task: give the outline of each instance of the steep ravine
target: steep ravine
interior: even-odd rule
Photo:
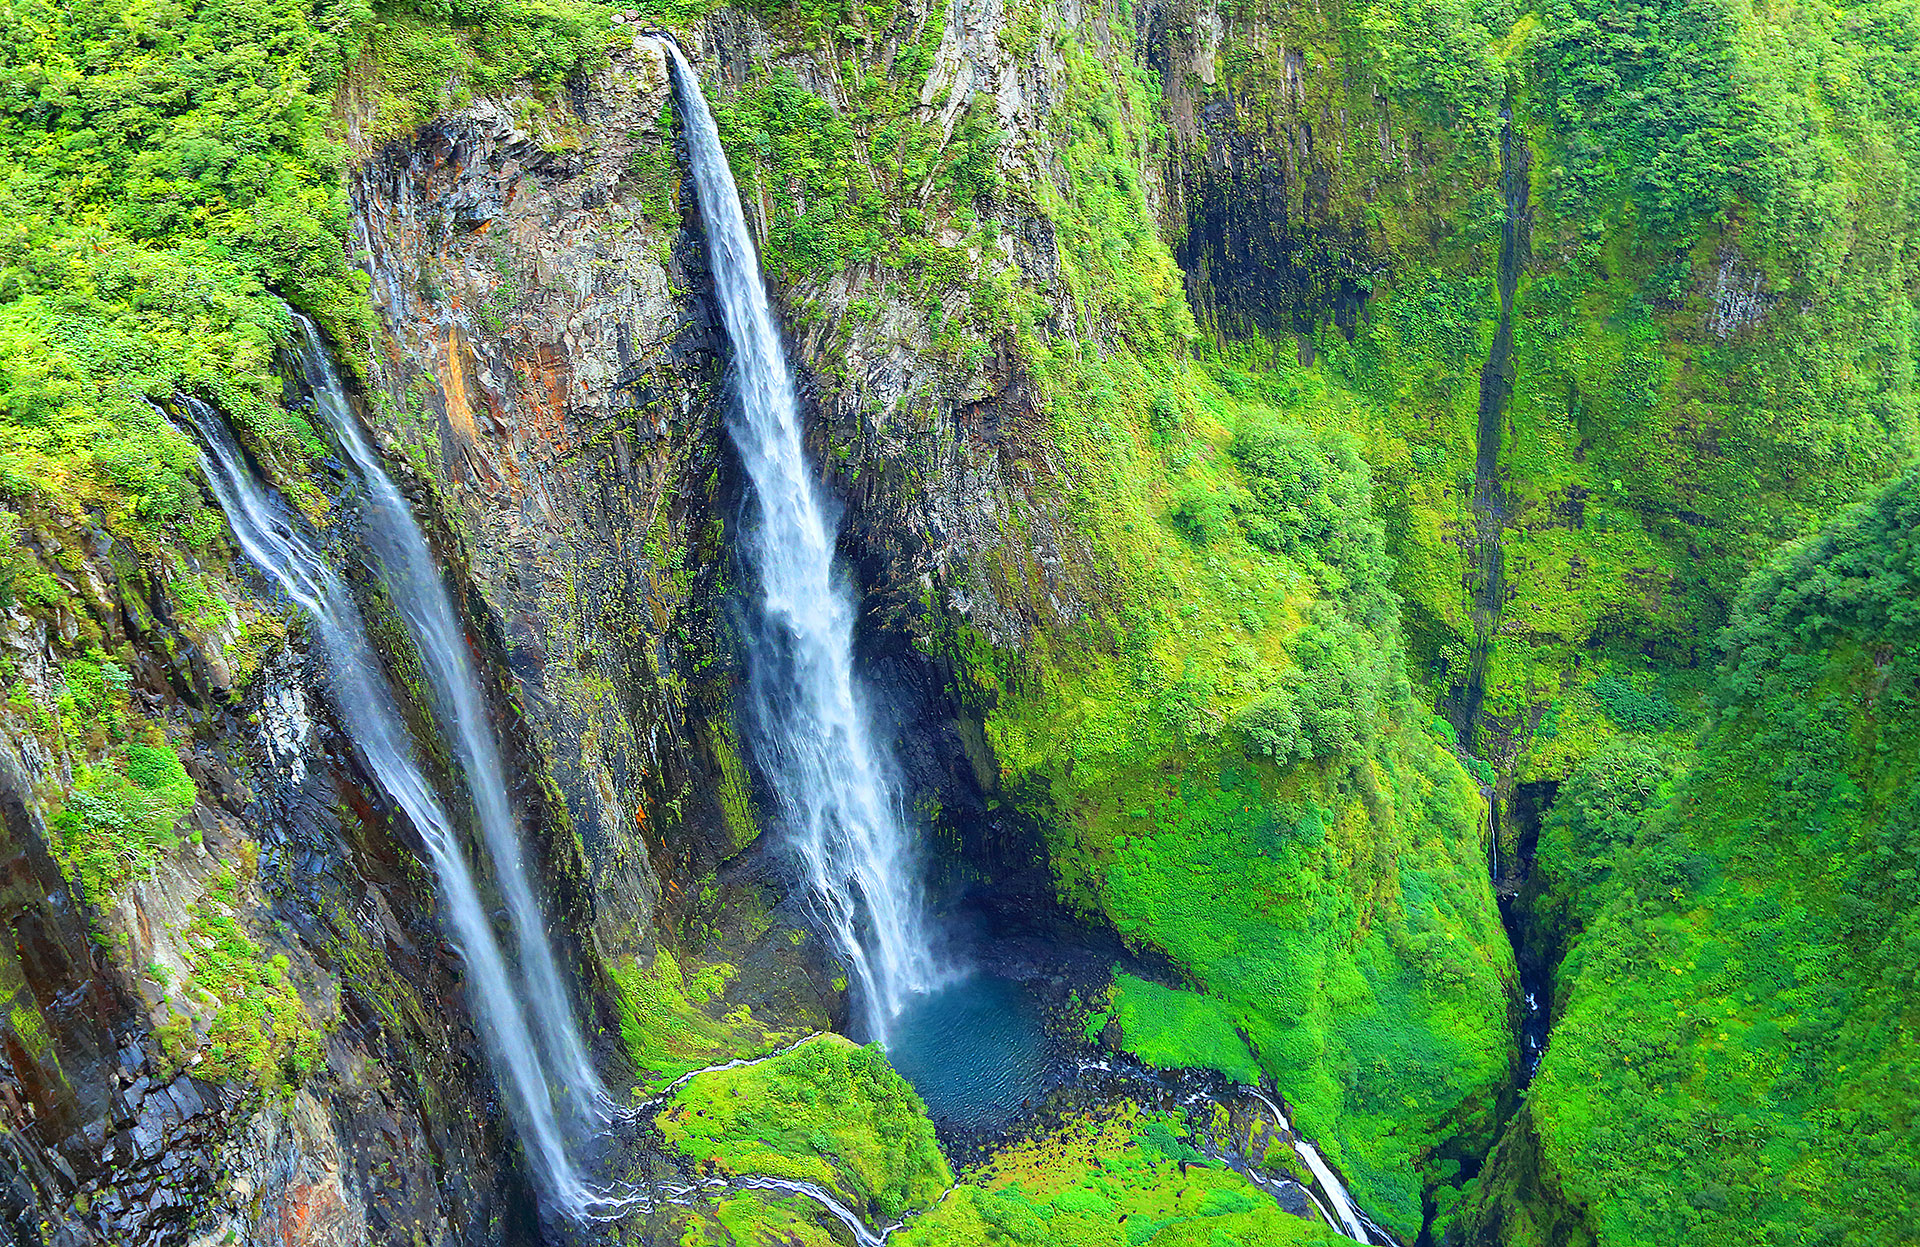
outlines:
[[[1510,109],[1503,111],[1500,135],[1500,189],[1503,208],[1496,285],[1500,310],[1486,360],[1481,370],[1475,439],[1472,512],[1474,522],[1472,608],[1474,638],[1457,724],[1466,745],[1482,749],[1482,713],[1487,669],[1507,596],[1503,532],[1507,517],[1501,481],[1500,453],[1504,431],[1504,418],[1514,390],[1513,323],[1515,294],[1530,250],[1530,154],[1525,134],[1516,136]]]
[[[1074,1042],[1151,1046],[1150,999],[1184,1012],[1162,1056],[1274,1084],[1368,1210],[1411,1243],[1475,1174],[1500,1122],[1515,964],[1501,938],[1469,781],[1401,664],[1402,614],[1432,660],[1455,623],[1471,631],[1461,740],[1505,735],[1481,705],[1505,598],[1503,421],[1514,395],[1514,310],[1531,245],[1527,138],[1502,127],[1497,315],[1469,437],[1437,416],[1414,440],[1342,441],[1299,417],[1302,388],[1365,375],[1369,328],[1408,246],[1395,205],[1438,182],[1452,149],[1339,66],[1317,13],[1303,41],[1209,5],[1119,11],[1046,6],[1036,13],[904,9],[843,59],[802,49],[784,29],[727,9],[681,33],[746,134],[747,220],[765,247],[789,246],[805,179],[774,162],[791,138],[745,108],[803,97],[853,111],[851,73],[926,54],[915,115],[943,152],[990,152],[989,170],[942,210],[937,158],[912,210],[929,214],[912,264],[796,262],[769,275],[797,386],[805,449],[842,514],[838,558],[853,572],[855,661],[885,695],[879,718],[928,841],[932,906],[1049,994]],[[527,860],[594,1062],[615,1095],[852,1023],[847,971],[769,829],[776,801],[746,738],[740,530],[748,475],[726,436],[728,350],[659,48],[621,33],[606,67],[546,100],[511,89],[448,106],[415,133],[352,153],[353,237],[378,326],[367,341],[332,341],[350,408],[426,532],[475,666]],[[538,1212],[414,835],[348,746],[307,628],[219,535],[175,563],[78,530],[47,556],[87,619],[8,611],[0,636],[34,707],[61,705],[60,640],[91,628],[194,783],[193,838],[93,922],[48,853],[47,796],[78,773],[20,707],[0,759],[16,944],[0,951],[12,1015],[0,1112],[11,1114],[0,1206],[56,1243],[518,1243],[569,1232]],[[217,1007],[188,988],[204,915],[232,916],[269,972],[277,955],[310,1023],[254,1092],[245,1078],[201,1079]],[[251,446],[308,516],[365,611],[434,785],[458,793],[457,767],[339,464],[301,480]],[[1264,478],[1236,433],[1285,417],[1284,442],[1349,494],[1308,499],[1324,531],[1286,556],[1242,533]],[[735,1195],[766,1175],[725,1179],[636,1130],[635,1172]],[[1395,542],[1431,538],[1437,556],[1324,567],[1338,543],[1383,545],[1376,508]],[[1472,489],[1443,523],[1412,523],[1407,499],[1442,494],[1469,445]],[[1272,57],[1276,91],[1242,90],[1226,59],[1240,43]],[[1216,533],[1167,519],[1205,489],[1232,500]],[[1106,298],[1103,263],[1167,278],[1166,288]],[[1305,719],[1295,689],[1369,713]],[[282,359],[290,406],[311,405],[311,375]],[[1163,75],[1165,95],[1127,94],[1136,59]],[[1083,233],[1113,196],[1126,214],[1096,246]],[[629,1222],[636,1234],[679,1235],[670,1208]],[[1460,600],[1388,594],[1426,576]],[[178,1072],[179,1013],[204,1062]],[[360,96],[341,95],[346,133],[367,133]],[[1198,364],[1196,320],[1222,354]],[[1118,966],[1140,987],[1103,997]]]
[[[1530,928],[1520,901],[1542,810],[1530,810],[1526,826],[1508,811],[1516,725],[1491,720],[1483,713],[1487,674],[1507,599],[1504,532],[1508,519],[1500,456],[1517,367],[1513,354],[1515,298],[1531,254],[1531,148],[1525,133],[1516,131],[1509,106],[1501,115],[1499,184],[1503,208],[1496,282],[1499,312],[1486,362],[1481,369],[1477,413],[1472,506],[1474,524],[1472,614],[1475,638],[1457,711],[1459,737],[1469,748],[1497,760],[1504,771],[1487,790],[1491,869],[1502,921],[1514,949],[1519,976],[1517,1006],[1521,1039],[1515,1089],[1524,1090],[1544,1047],[1550,1011],[1550,992],[1544,951],[1529,945]]]

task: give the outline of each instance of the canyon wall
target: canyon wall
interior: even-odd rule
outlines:
[[[1884,479],[1913,447],[1911,215],[1896,184],[1904,130],[1850,152],[1817,126],[1811,161],[1851,195],[1858,230],[1790,208],[1818,198],[1796,182],[1758,208],[1704,213],[1593,159],[1594,144],[1632,150],[1634,125],[1555,78],[1567,14],[1547,37],[1418,19],[1398,6],[955,4],[587,14],[594,55],[559,85],[489,80],[475,34],[472,66],[405,95],[418,14],[369,30],[328,99],[346,197],[334,246],[372,277],[363,294],[280,284],[327,327],[357,408],[428,528],[479,656],[535,873],[600,1065],[620,1088],[845,1022],[844,980],[781,856],[737,707],[740,469],[723,433],[726,352],[652,22],[668,22],[707,80],[801,379],[810,449],[843,513],[841,555],[861,595],[860,653],[886,703],[942,897],[988,894],[1125,943],[1223,1043],[1164,1028],[1143,988],[1087,1003],[1093,1030],[1145,1054],[1271,1080],[1379,1220],[1407,1241],[1450,1220],[1479,1241],[1533,1241],[1485,1202],[1504,1189],[1553,1242],[1593,1232],[1567,1182],[1573,1146],[1514,1113],[1522,994],[1488,874],[1517,889],[1521,844],[1483,804],[1564,781],[1611,738],[1642,731],[1679,748],[1708,698],[1709,639],[1761,552]],[[163,524],[11,484],[0,805],[5,821],[0,1200],[18,1242],[528,1242],[538,1224],[413,838],[348,749],[300,622],[236,554],[176,438],[186,493]],[[401,630],[358,544],[346,475],[298,419],[306,382],[282,355],[231,370],[280,376],[282,423],[228,394],[242,438],[355,581],[438,783],[454,785]],[[1485,421],[1488,368],[1508,389]]]

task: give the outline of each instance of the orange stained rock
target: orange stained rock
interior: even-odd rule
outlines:
[[[337,1179],[331,1178],[315,1184],[291,1184],[282,1195],[280,1203],[280,1231],[283,1247],[307,1247],[311,1244],[334,1242],[351,1219],[341,1194]]]
[[[465,343],[457,325],[449,327],[446,349],[447,373],[444,388],[447,418],[462,439],[470,446],[477,441],[477,431],[468,402],[465,357]]]

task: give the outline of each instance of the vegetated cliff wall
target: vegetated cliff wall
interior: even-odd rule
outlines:
[[[763,24],[723,12],[686,37],[718,75],[716,103],[806,382],[813,446],[847,508],[844,550],[870,602],[864,642],[896,691],[915,793],[935,798],[937,837],[1000,870],[1031,869],[1038,849],[1064,901],[1172,959],[1254,1042],[1238,1056],[1153,1043],[1158,1019],[1123,1010],[1141,1051],[1276,1076],[1376,1208],[1411,1233],[1429,1186],[1479,1150],[1502,1077],[1505,956],[1483,877],[1474,790],[1407,701],[1363,466],[1344,441],[1297,433],[1255,371],[1198,368],[1183,279],[1156,227],[1167,140],[1126,19],[1073,6],[964,15],[902,7],[822,44],[791,14]],[[669,96],[654,53],[623,41],[606,68],[554,99],[509,93],[446,109],[416,134],[357,154],[352,245],[373,268],[374,336],[334,344],[462,594],[522,786],[516,795],[608,1061],[621,1049],[645,1079],[833,1017],[833,964],[810,938],[760,831],[729,692],[738,673],[727,617],[736,480],[720,430],[722,353],[672,152]],[[112,1051],[209,1056],[216,1039],[169,1026],[159,993],[188,1013],[197,936],[260,963],[260,1062],[224,1072],[269,1089],[203,1131],[226,1165],[193,1192],[197,1233],[450,1241],[511,1231],[522,1212],[449,957],[432,923],[431,887],[327,721],[315,680],[209,522],[200,545],[141,553],[160,617],[212,602],[176,641],[120,641],[119,607],[101,607],[102,704],[134,713],[115,676],[152,662],[237,664],[202,711],[172,678],[145,739],[222,763],[170,789],[204,827],[201,846],[154,843],[103,926],[130,939],[98,962],[121,991]],[[32,1207],[63,1235],[169,1233],[134,1170],[92,1141],[87,1196],[31,1157]],[[1445,994],[1464,998],[1428,1055],[1415,1142],[1395,1141],[1393,1050],[1420,1037]],[[1188,921],[1220,888],[1182,865],[1198,853],[1226,869],[1273,852],[1285,866],[1230,892],[1232,933]],[[27,680],[12,731],[24,743],[82,676]],[[1287,457],[1300,454],[1316,479],[1312,534],[1285,529]],[[330,509],[284,448],[262,439],[262,459],[313,513]],[[1205,816],[1146,836],[1126,822],[1186,792]],[[70,584],[20,624],[41,667]],[[1239,945],[1293,950],[1261,965],[1214,963],[1204,951]],[[55,809],[71,774],[42,769],[28,809]],[[238,828],[213,814],[233,774]],[[1288,688],[1306,675],[1316,690],[1304,711]],[[300,1128],[303,1151],[262,1144]],[[175,966],[142,984],[143,961]]]
[[[1915,1025],[1911,846],[1920,830],[1914,644],[1920,476],[1910,470],[1760,566],[1743,587],[1722,640],[1712,719],[1692,756],[1641,738],[1620,740],[1575,771],[1541,833],[1547,887],[1534,912],[1564,940],[1554,979],[1557,1023],[1526,1111],[1508,1128],[1458,1240],[1519,1245],[1571,1242],[1718,1241],[1753,1244],[1801,1234],[1903,1242],[1916,1234],[1911,1046],[1892,1039]],[[1851,1173],[1852,1193],[1842,1196],[1812,1174]]]
[[[1712,4],[1681,0],[1647,8],[1662,23],[1599,39],[1587,5],[1522,16],[1506,31],[1467,13],[1432,14],[1380,0],[1312,9],[1153,4],[1136,13],[1170,126],[1165,219],[1200,319],[1233,353],[1311,359],[1345,406],[1309,399],[1303,419],[1340,421],[1369,440],[1420,681],[1459,711],[1475,645],[1476,546],[1498,540],[1506,568],[1485,676],[1482,755],[1549,780],[1611,728],[1586,684],[1605,675],[1647,684],[1639,650],[1670,671],[1709,660],[1701,646],[1757,556],[1894,471],[1914,447],[1911,214],[1893,173],[1913,152],[1913,120],[1897,89],[1863,88],[1841,114],[1822,111],[1829,92],[1780,60],[1786,42]],[[1522,220],[1508,366],[1510,394],[1491,440],[1475,436],[1477,378],[1495,342],[1502,234],[1517,203]],[[1888,26],[1809,35],[1836,64],[1880,64],[1905,45],[1905,18]],[[1478,535],[1469,513],[1477,450],[1487,441],[1503,514],[1496,533]],[[1795,166],[1747,158],[1792,134]],[[1803,209],[1828,193],[1856,205],[1844,220]],[[1502,191],[1502,150],[1530,185],[1519,199]],[[1589,88],[1600,80],[1644,83],[1641,96]],[[1826,118],[1782,131],[1784,115]]]
[[[902,8],[798,54],[793,26],[771,19],[772,52],[740,75],[728,24],[705,50],[722,65],[715,108],[812,386],[823,458],[848,507],[848,542],[881,622],[948,671],[959,735],[992,817],[1042,831],[1061,900],[1171,960],[1188,988],[1181,1007],[1215,1011],[1235,1051],[1205,1049],[1155,1010],[1115,1001],[1137,1051],[1276,1078],[1379,1214],[1414,1234],[1431,1195],[1489,1142],[1507,1066],[1506,1001],[1511,964],[1486,885],[1478,794],[1408,695],[1363,441],[1342,435],[1331,411],[1311,427],[1300,387],[1287,403],[1267,359],[1199,364],[1185,283],[1159,227],[1171,140],[1129,16],[1104,8],[1039,6],[936,22]]]
[[[70,1244],[248,1241],[506,1241],[530,1216],[461,993],[458,964],[435,921],[433,887],[413,843],[352,757],[298,623],[267,594],[213,525],[195,548],[143,551],[41,513],[9,560],[15,594],[4,625],[5,656],[14,677],[1,770],[9,868],[0,979],[5,985],[6,1212],[15,1241]]]

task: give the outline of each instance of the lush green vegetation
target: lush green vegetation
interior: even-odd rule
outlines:
[[[724,1002],[720,999],[735,969],[724,963],[701,967],[689,979],[670,949],[658,948],[652,966],[644,968],[636,962],[611,964],[608,971],[617,988],[620,1032],[632,1063],[636,1096],[660,1089],[692,1069],[773,1048],[791,1037],[759,1027],[746,1007],[721,1012]]]
[[[465,0],[375,6],[364,0],[232,0],[189,6],[94,0],[75,6],[17,0],[0,27],[0,429],[0,492],[33,497],[71,517],[88,510],[147,544],[201,537],[192,445],[150,405],[185,390],[214,401],[275,452],[299,457],[318,444],[299,418],[283,410],[271,355],[287,335],[286,302],[315,314],[345,341],[365,337],[364,278],[349,265],[344,174],[350,156],[335,125],[336,92],[361,116],[365,138],[426,117],[437,105],[524,78],[549,90],[605,53],[605,10],[587,0]]]
[[[1174,986],[1122,975],[1100,1021],[1145,1060],[1274,1081],[1374,1213],[1410,1240],[1489,1145],[1510,1067],[1511,958],[1493,912],[1477,782],[1559,781],[1526,905],[1554,952],[1561,1024],[1528,1105],[1454,1230],[1486,1229],[1501,1199],[1508,1242],[1559,1237],[1573,1212],[1604,1242],[1909,1241],[1913,1212],[1914,793],[1913,478],[1834,521],[1912,460],[1920,276],[1912,183],[1920,157],[1920,2],[1545,1],[1530,8],[1388,0],[1283,11],[1254,5],[1208,69],[1134,45],[1129,12],[1068,32],[1040,5],[1011,6],[1002,40],[1023,64],[1051,64],[1043,134],[1006,134],[990,99],[929,90],[944,10],[812,0],[748,6],[805,64],[754,65],[715,96],[715,113],[796,332],[812,334],[822,397],[916,441],[998,361],[1038,405],[1000,451],[1026,486],[977,575],[1027,627],[997,640],[933,609],[922,642],[948,661],[1000,768],[993,798],[1045,829],[1062,898],[1171,960]],[[165,858],[196,795],[170,740],[127,696],[134,655],[110,652],[46,536],[98,525],[157,566],[185,625],[245,665],[275,624],[241,619],[180,553],[212,554],[219,527],[193,485],[195,452],[151,405],[185,389],[218,403],[287,476],[319,447],[273,376],[289,301],[351,343],[369,338],[341,179],[350,161],[444,108],[522,82],[544,99],[604,55],[609,8],[589,0],[219,0],[207,5],[0,0],[0,492],[6,503],[0,605],[52,624],[58,670],[30,683],[3,658],[10,728],[43,742],[73,777],[50,821],[64,869],[101,906]],[[818,1180],[882,1215],[927,1204],[948,1176],[916,1100],[876,1055],[823,1040],[758,1067],[695,1079],[662,1122],[671,1142],[704,1164]],[[1167,1123],[1090,1125],[1057,1160],[1020,1151],[918,1221],[905,1242],[1269,1242],[1316,1236],[1181,1151]],[[192,923],[195,987],[216,997],[204,1069],[276,1089],[298,1078],[318,1052],[285,972],[241,930],[225,880]],[[1487,644],[1485,713],[1464,742],[1430,714],[1464,688],[1475,650],[1470,518],[1480,377],[1496,334],[1502,144],[1528,197],[1498,457],[1507,591]],[[724,1007],[727,966],[683,966],[668,952],[614,969],[623,1038],[643,1087],[778,1039]],[[1288,172],[1225,206],[1270,230],[1287,279],[1239,290],[1240,313],[1186,287],[1169,245],[1206,257],[1167,187],[1240,140]],[[874,412],[840,360],[857,332],[924,355],[939,376],[892,411]],[[713,1240],[818,1236],[804,1209],[737,1193],[696,1227]],[[628,178],[657,225],[676,220],[669,150],[637,151]],[[553,146],[585,140],[564,110],[522,98],[516,115]],[[727,815],[743,843],[755,833],[744,775],[727,774]],[[645,22],[691,23],[712,0],[648,0]],[[1764,551],[1825,523],[1736,595]],[[1071,537],[1043,568],[1029,539],[1039,525]],[[1720,676],[1706,637],[1731,620]]]
[[[1229,1007],[1213,997],[1168,987],[1122,973],[1114,977],[1112,1019],[1122,1027],[1122,1046],[1150,1064],[1163,1067],[1192,1067],[1212,1069],[1243,1083],[1258,1083],[1261,1073],[1234,1021]]]
[[[1293,1243],[1333,1243],[1347,1241],[1325,1226],[1293,1217],[1231,1170],[1204,1164],[1179,1120],[1125,1106],[1116,1111],[1069,1123],[1056,1132],[1005,1150],[934,1209],[914,1219],[898,1238],[905,1247],[1271,1247]]]
[[[1260,1247],[1347,1241],[1324,1225],[1292,1216],[1229,1168],[1205,1161],[1183,1118],[1123,1104],[1072,1118],[1056,1128],[1004,1148],[951,1189],[923,1188],[896,1240],[907,1247]],[[690,1216],[681,1241],[699,1247],[756,1247],[789,1244],[825,1247],[836,1240],[808,1200],[759,1192],[732,1191]],[[864,1133],[865,1100],[805,1094],[836,1079],[787,1070],[774,1079],[778,1087],[799,1087],[813,1139],[782,1161],[749,1149],[718,1165],[724,1172],[779,1174],[833,1185],[822,1174],[843,1168],[847,1137]],[[902,1118],[888,1126],[930,1131],[922,1115],[916,1127]],[[738,1135],[743,1124],[729,1117],[726,1129]],[[781,1104],[791,1107],[795,1100],[776,1090]],[[816,1149],[827,1165],[819,1165],[806,1149]],[[842,1041],[835,1051],[860,1054]]]
[[[1741,592],[1725,635],[1711,727],[1679,780],[1673,758],[1637,740],[1597,753],[1563,793],[1540,843],[1555,883],[1545,899],[1567,922],[1571,947],[1554,981],[1565,1004],[1530,1099],[1538,1152],[1601,1243],[1688,1241],[1755,1244],[1791,1241],[1898,1242],[1920,1233],[1913,1175],[1920,1163],[1919,1078],[1908,1037],[1920,1022],[1914,951],[1920,944],[1912,863],[1920,816],[1920,475],[1909,474],[1759,570]],[[1506,1242],[1548,1241],[1512,1232]]]
[[[850,1205],[884,1221],[936,1199],[953,1180],[919,1097],[888,1063],[878,1046],[859,1047],[836,1035],[826,1035],[757,1064],[699,1075],[675,1092],[672,1107],[656,1120],[668,1143],[702,1165],[727,1174],[759,1174],[808,1181],[838,1192]]]
[[[709,1207],[691,1215],[677,1242],[684,1247],[840,1247],[834,1234],[821,1224],[817,1207],[803,1197],[787,1197],[752,1191],[736,1191],[717,1197]]]
[[[178,845],[177,827],[196,801],[196,789],[172,748],[129,743],[123,765],[110,758],[94,764],[81,763],[50,824],[64,868],[95,904],[108,905],[123,886],[138,874],[152,870],[166,852]]]

